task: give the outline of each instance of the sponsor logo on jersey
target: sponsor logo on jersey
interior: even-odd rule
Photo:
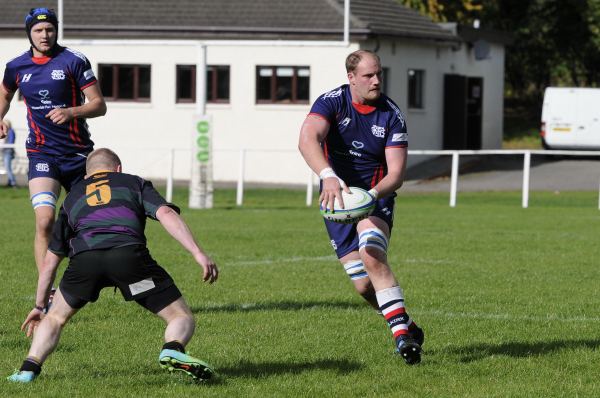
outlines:
[[[342,95],[342,89],[341,87],[336,90],[333,90],[324,94],[322,98],[322,99],[339,97],[340,96]]]
[[[84,72],[84,76],[86,80],[89,80],[95,77],[93,72],[92,69],[89,69]]]
[[[403,142],[408,140],[408,134],[406,133],[394,133],[392,137],[392,142]]]
[[[49,172],[49,167],[48,163],[37,163],[36,166],[36,171],[41,172]]]
[[[384,137],[385,133],[385,129],[386,128],[374,125],[371,128],[372,133],[375,137],[382,138]]]
[[[351,118],[347,117],[340,122],[338,126],[340,127],[344,127],[348,126],[351,121]]]
[[[359,141],[353,141],[352,144],[353,147],[357,149],[362,149],[364,147],[364,143]]]
[[[65,74],[63,70],[52,70],[51,74],[51,78],[54,80],[64,80],[65,78]]]
[[[336,250],[337,250],[337,246],[334,240],[331,240],[330,242],[333,249]]]
[[[25,83],[29,81],[31,79],[32,75],[33,74],[24,74],[21,80],[21,83]]]
[[[46,104],[51,104],[52,102],[49,98],[49,90],[43,89],[45,90],[39,90],[38,93],[40,95],[41,99],[41,103]]]
[[[362,154],[353,150],[349,150],[349,153],[354,156],[357,157],[362,157]]]

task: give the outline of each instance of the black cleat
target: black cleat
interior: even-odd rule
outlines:
[[[409,330],[409,334],[412,338],[418,345],[422,347],[424,342],[424,333],[422,329],[414,324],[413,323],[414,327],[413,330]]]
[[[409,335],[406,335],[399,338],[396,351],[403,358],[407,364],[412,365],[418,364],[421,360],[421,347],[414,338]]]

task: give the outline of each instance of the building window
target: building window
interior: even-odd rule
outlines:
[[[309,98],[310,71],[309,67],[286,66],[257,66],[256,73],[256,103],[308,103]]]
[[[408,108],[424,109],[424,96],[423,98],[424,82],[425,73],[423,70],[409,69],[408,72]]]
[[[206,71],[206,98],[207,102],[216,103],[228,103],[230,98],[230,67],[227,65],[208,65]],[[196,102],[196,65],[176,65],[176,103],[192,103]]]
[[[150,100],[151,88],[151,65],[100,64],[98,68],[99,72],[99,80],[102,93],[107,100],[120,101],[132,101],[147,102]]]
[[[389,86],[388,82],[390,77],[390,72],[388,67],[382,67],[382,76],[381,74],[382,83],[381,88],[382,92],[389,96]]]

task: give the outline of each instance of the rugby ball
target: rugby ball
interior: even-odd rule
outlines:
[[[356,187],[349,187],[351,193],[342,192],[342,196],[344,204],[344,209],[341,208],[336,198],[333,211],[330,209],[323,208],[321,204],[320,211],[321,215],[327,220],[340,223],[349,224],[355,223],[363,219],[368,217],[375,207],[376,201],[366,190]]]

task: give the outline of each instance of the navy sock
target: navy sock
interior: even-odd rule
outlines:
[[[176,341],[170,341],[172,342],[168,342],[163,345],[162,349],[168,349],[175,350],[180,352],[185,353],[185,348],[180,342]]]
[[[41,371],[41,365],[32,359],[28,358],[23,362],[23,363],[20,369],[20,371],[31,371],[35,373],[37,375],[39,375]]]

